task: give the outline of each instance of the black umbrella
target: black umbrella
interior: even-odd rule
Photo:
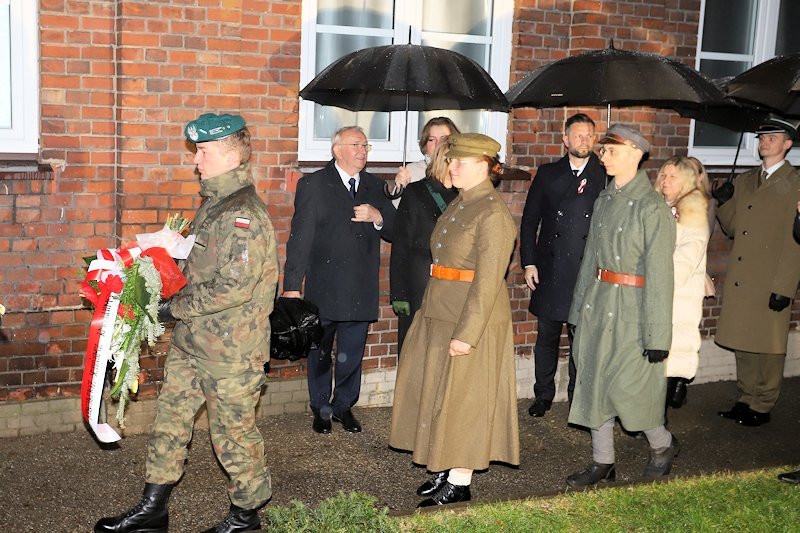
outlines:
[[[613,42],[609,48],[587,52],[565,58],[539,68],[515,84],[506,94],[512,107],[569,107],[606,105],[625,106],[645,106],[661,108],[695,107],[708,102],[719,101],[723,95],[711,81],[695,70],[681,62],[659,55],[614,49]]]
[[[800,52],[776,57],[757,65],[733,78],[727,85],[727,95],[732,98],[765,106],[786,117],[800,117]]]
[[[489,74],[475,61],[459,53],[435,47],[409,44],[365,48],[344,56],[328,66],[300,91],[300,97],[323,105],[334,106],[354,111],[421,111],[443,109],[484,109],[496,111],[508,111],[508,101]]]

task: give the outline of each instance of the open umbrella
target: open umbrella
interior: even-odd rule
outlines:
[[[718,101],[723,98],[721,91],[707,78],[684,63],[659,55],[615,49],[612,43],[609,48],[582,53],[559,60],[539,68],[512,86],[506,95],[512,107],[565,107],[610,105],[621,106],[645,106],[661,108],[697,107],[705,103]]]
[[[354,111],[406,111],[406,120],[409,111],[422,111],[442,109],[482,109],[507,112],[510,107],[506,98],[489,74],[475,61],[454,51],[424,45],[402,44],[366,48],[344,56],[329,65],[299,92],[301,97],[323,105],[334,106]],[[407,145],[407,132],[404,138],[403,159],[404,165]]]
[[[733,78],[727,85],[727,93],[729,97],[767,107],[786,117],[800,117],[800,52],[776,57],[753,67]]]

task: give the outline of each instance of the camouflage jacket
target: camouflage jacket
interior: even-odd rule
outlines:
[[[183,267],[188,285],[172,299],[171,310],[177,321],[171,340],[175,346],[202,359],[235,363],[263,363],[269,359],[270,315],[273,308],[278,275],[277,250],[274,230],[265,205],[254,189],[249,162],[229,172],[201,181],[201,195],[205,198],[191,225],[191,233],[196,235],[195,244]]]

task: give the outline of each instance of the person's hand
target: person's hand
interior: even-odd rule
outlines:
[[[283,297],[288,298],[298,298],[298,299],[302,298],[301,293],[300,291],[284,291],[282,294]]]
[[[171,322],[175,320],[170,308],[171,303],[171,299],[159,301],[158,310],[158,314],[157,318],[160,323],[166,323]]]
[[[368,204],[359,204],[353,208],[354,216],[350,221],[357,222],[371,222],[379,226],[383,223],[383,218],[379,210]]]
[[[405,187],[409,184],[411,177],[410,173],[406,167],[402,165],[399,169],[394,179],[395,183],[395,187]]]
[[[644,349],[643,353],[642,355],[647,358],[650,363],[658,363],[664,361],[668,357],[669,353],[667,350],[658,350]]]
[[[726,202],[731,199],[734,194],[734,186],[732,182],[726,181],[721,185],[713,187],[711,193],[712,197],[716,199],[718,207],[722,205]]]
[[[449,349],[449,356],[461,356],[469,354],[472,347],[469,343],[464,342],[457,339],[451,339]]]
[[[788,297],[774,293],[771,293],[769,301],[769,308],[774,311],[779,312],[783,310],[790,305],[791,299]]]
[[[524,277],[527,284],[531,291],[536,291],[536,285],[539,283],[538,268],[534,265],[524,267]]]
[[[409,316],[410,314],[410,305],[408,301],[393,301],[392,306],[394,313],[398,316],[402,315]]]

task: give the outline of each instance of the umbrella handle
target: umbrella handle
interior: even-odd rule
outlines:
[[[404,191],[405,187],[396,185],[393,189],[389,189],[389,185],[388,182],[384,182],[384,192],[385,196],[392,200],[396,199],[401,197]]]

